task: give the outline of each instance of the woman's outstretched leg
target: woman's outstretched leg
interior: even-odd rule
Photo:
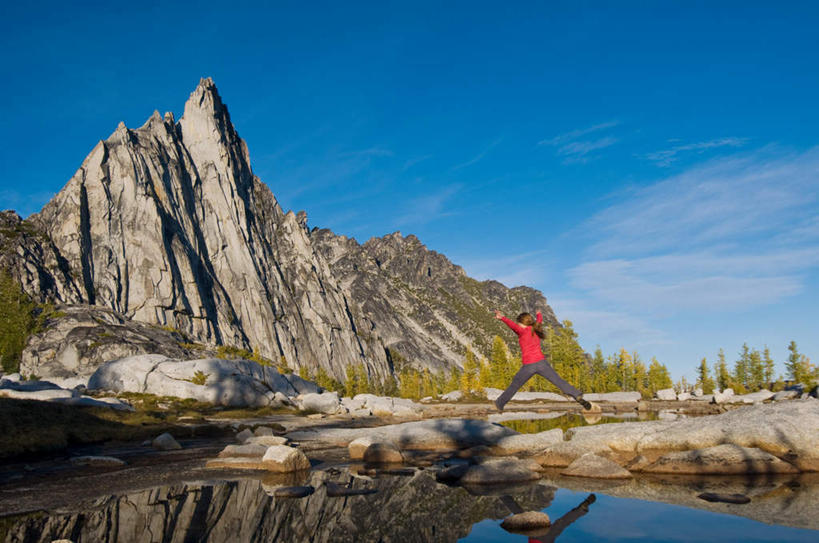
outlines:
[[[586,411],[599,411],[599,407],[584,399],[581,391],[560,377],[551,365],[544,360],[530,365],[538,367],[534,371],[548,380],[552,383],[565,394],[570,396],[578,402]]]
[[[536,368],[532,368],[537,364],[524,364],[513,378],[510,384],[504,392],[496,399],[495,404],[499,411],[503,411],[504,406],[525,383],[534,375]]]
[[[548,380],[558,388],[563,393],[570,396],[575,399],[582,396],[582,392],[578,389],[570,384],[562,378],[546,360],[541,361],[531,365],[533,366],[537,366],[534,371]]]

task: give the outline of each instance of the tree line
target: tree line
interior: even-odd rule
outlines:
[[[786,379],[795,383],[801,383],[809,387],[815,386],[819,380],[819,369],[806,355],[799,353],[796,341],[791,341],[788,347],[789,354],[784,363],[786,374],[775,376],[775,362],[771,356],[769,347],[765,346],[761,352],[757,349],[751,349],[745,342],[733,364],[733,368],[729,368],[723,349],[720,349],[712,369],[708,364],[707,359],[703,357],[697,369],[697,379],[696,386],[701,387],[704,394],[712,394],[717,388],[723,390],[729,387],[739,394],[757,391],[765,388],[773,391],[782,390],[786,385]],[[682,382],[681,387],[686,387]]]
[[[383,379],[372,379],[363,364],[346,368],[344,383],[333,378],[322,368],[312,374],[302,367],[300,376],[313,380],[322,387],[349,396],[362,393],[370,393],[416,399],[427,397],[437,397],[452,391],[459,390],[468,397],[483,398],[485,388],[505,389],[521,366],[520,356],[512,352],[502,337],[494,336],[489,357],[479,355],[467,348],[461,368],[455,367],[446,372],[434,372],[427,368],[420,369],[408,364],[398,352],[390,350],[395,367],[394,375]],[[548,358],[558,373],[568,382],[584,392],[638,391],[648,399],[658,390],[671,387],[672,381],[667,367],[654,358],[646,365],[636,351],[632,352],[622,349],[606,357],[598,346],[593,356],[588,356],[579,345],[571,321],[566,320],[560,329],[547,328],[543,346]],[[540,376],[535,376],[521,390],[543,392],[559,392],[556,387]]]

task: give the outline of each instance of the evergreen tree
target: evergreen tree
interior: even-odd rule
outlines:
[[[775,365],[770,353],[768,346],[767,345],[764,347],[763,354],[764,378],[766,386],[771,386],[774,381]]]
[[[747,388],[749,380],[750,351],[747,343],[744,343],[740,355],[739,359],[736,360],[734,369],[733,382],[735,392],[744,392]]]
[[[791,341],[788,347],[790,353],[785,364],[785,367],[787,372],[788,378],[798,383],[803,378],[803,374],[801,364],[801,356],[799,352],[795,341]]]
[[[666,389],[672,387],[672,382],[669,371],[665,365],[660,363],[655,357],[652,357],[648,371],[648,382],[649,384],[647,392],[653,395],[658,390]]]
[[[749,355],[748,370],[748,388],[752,391],[760,390],[764,386],[765,380],[765,369],[760,351],[753,349]]]
[[[606,365],[602,350],[598,344],[595,350],[592,362],[589,390],[593,392],[604,392],[607,390],[606,383]]]
[[[355,366],[351,364],[348,364],[345,370],[344,395],[348,397],[352,397],[356,395],[358,387],[357,382],[357,374]]]
[[[706,358],[703,356],[698,371],[698,384],[702,389],[704,394],[713,394],[715,385],[714,381],[711,377]]]
[[[721,391],[731,387],[732,385],[732,378],[727,366],[724,352],[721,347],[718,354],[718,362],[715,371],[716,375],[717,385]]]

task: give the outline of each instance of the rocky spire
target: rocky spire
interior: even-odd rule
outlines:
[[[203,79],[191,95],[178,125],[155,112],[142,127],[131,131],[123,125],[95,148],[63,190],[44,209],[37,219],[64,258],[72,276],[85,288],[84,302],[105,306],[134,319],[179,329],[199,341],[255,349],[265,356],[314,371],[320,366],[340,378],[347,364],[365,363],[375,375],[387,373],[386,354],[377,341],[367,345],[357,336],[354,309],[320,255],[313,249],[302,217],[282,214],[270,190],[253,176],[246,145],[237,134],[212,79]]]

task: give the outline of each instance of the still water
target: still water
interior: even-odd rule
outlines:
[[[440,542],[659,541],[819,541],[819,477],[794,476],[745,479],[730,478],[688,479],[639,478],[617,482],[592,481],[546,473],[541,481],[516,487],[473,487],[449,486],[436,481],[436,465],[404,470],[399,476],[385,471],[363,471],[355,466],[337,465],[289,476],[244,476],[213,472],[182,464],[151,475],[149,466],[104,474],[78,473],[0,488],[0,543],[36,543],[64,539],[75,542],[274,542]],[[520,511],[545,511],[554,523],[549,530],[530,537],[505,532],[499,525],[505,517]],[[744,505],[706,502],[698,497],[703,492],[740,493],[751,499]],[[310,486],[312,494],[299,498],[280,497],[281,488],[295,485]],[[368,495],[344,495],[348,491],[372,490]],[[591,502],[584,511],[576,510],[584,501]]]
[[[613,497],[599,492],[595,494],[596,501],[588,507],[588,512],[567,526],[558,534],[547,531],[542,535],[530,537],[508,533],[500,527],[500,521],[491,519],[484,520],[474,525],[469,535],[458,541],[472,543],[504,542],[517,543],[558,541],[562,543],[598,541],[615,542],[653,542],[657,541],[680,542],[704,542],[709,541],[732,542],[816,542],[819,538],[819,532],[814,530],[772,525],[734,515],[711,512],[680,506],[634,499]],[[549,515],[555,528],[557,521],[581,503],[590,494],[566,489],[558,489],[550,506],[542,510]]]

